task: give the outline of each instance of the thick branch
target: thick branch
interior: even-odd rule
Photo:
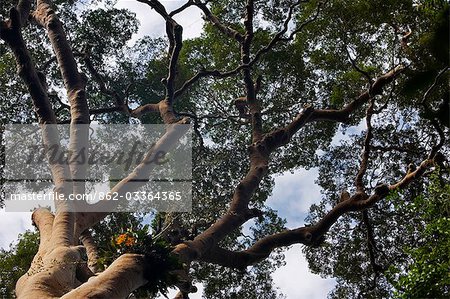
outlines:
[[[155,167],[155,163],[151,163],[154,161],[163,153],[169,153],[178,143],[180,138],[186,134],[189,128],[190,127],[185,125],[189,123],[189,119],[185,118],[176,123],[171,125],[167,128],[166,132],[147,153],[146,155],[139,165],[125,178],[119,182],[111,189],[111,193],[117,193],[119,198],[125,198],[125,194],[128,192],[133,192],[144,185]],[[90,213],[81,213],[80,221],[76,225],[76,237],[85,230],[98,222],[110,213],[108,212],[95,212]],[[100,210],[95,206],[98,205],[102,211],[111,211],[120,201],[104,201],[92,206],[92,210]]]
[[[339,122],[347,122],[351,114],[359,108],[370,99],[369,91],[365,91],[367,92],[362,93],[358,98],[348,104],[343,108],[338,110],[332,109],[316,109],[312,116],[309,120],[310,122],[314,121],[323,120]],[[382,93],[384,87],[388,84],[392,82],[404,69],[404,67],[400,65],[381,76],[376,79],[371,87],[372,96],[378,95]]]
[[[367,128],[366,135],[364,142],[363,150],[361,156],[361,163],[355,181],[355,185],[358,192],[364,192],[365,189],[363,179],[366,173],[368,167],[371,145],[370,147],[371,140],[373,136],[372,127],[371,121],[373,113],[375,101],[375,98],[371,98],[370,104],[366,112],[366,124]]]
[[[179,13],[180,13],[191,6],[194,5],[194,1],[192,0],[187,0],[189,1],[185,3],[185,4],[169,13],[169,16],[172,17]]]
[[[371,266],[375,274],[380,273],[378,272],[382,271],[382,267],[376,262],[376,247],[373,229],[371,224],[370,222],[369,215],[367,210],[362,211],[363,222],[366,229],[366,233],[368,250],[369,258]]]
[[[303,227],[291,230],[286,230],[282,232],[267,236],[259,240],[247,250],[236,252],[216,248],[207,254],[202,258],[206,261],[222,265],[228,267],[242,269],[250,265],[258,262],[268,257],[273,250],[279,247],[288,246],[299,243],[307,245],[315,245],[320,243],[324,235],[335,222],[344,214],[350,211],[354,211],[366,209],[388,194],[388,190],[387,186],[382,186],[375,190],[375,194],[366,199],[361,199],[361,195],[358,193],[351,197],[349,200],[339,203],[316,224],[312,226]]]
[[[78,153],[84,151],[87,155],[88,147],[88,137],[89,111],[86,97],[85,86],[86,83],[79,72],[76,63],[73,52],[67,40],[65,32],[62,25],[55,12],[51,7],[52,3],[48,0],[37,0],[37,8],[33,16],[35,21],[47,30],[49,38],[55,53],[67,93],[70,106],[71,120],[70,126],[69,157],[68,157],[70,173],[70,177],[73,182],[73,192],[76,194],[85,194],[85,181],[87,170],[87,163],[82,162],[80,156],[77,160]],[[54,226],[60,227],[60,222],[72,227],[73,230],[74,214],[58,211],[60,205],[58,203]],[[74,238],[71,242],[75,243],[79,241]],[[86,204],[81,201],[78,205]]]
[[[299,131],[308,121],[311,116],[314,112],[314,110],[311,105],[306,105],[302,111],[295,117],[293,121],[283,128],[278,129],[266,134],[262,141],[265,143],[270,153],[276,149],[276,148],[280,147],[289,143],[295,133]]]
[[[166,88],[166,98],[159,103],[159,111],[164,123],[169,124],[174,123],[178,120],[173,111],[173,105],[175,97],[175,81],[177,74],[177,65],[182,46],[182,33],[183,29],[167,12],[162,4],[156,0],[137,0],[140,2],[147,4],[163,17],[166,22],[166,30],[169,41],[169,53],[170,57],[168,78],[165,80]]]
[[[167,23],[170,24],[173,31],[173,41],[174,45],[173,50],[171,53],[169,68],[169,73],[167,78],[166,89],[166,96],[170,104],[172,104],[174,100],[175,86],[175,80],[177,72],[177,65],[180,53],[182,46],[182,34],[183,28],[175,22],[173,24],[169,22]]]
[[[142,116],[143,115],[150,113],[158,113],[160,112],[159,107],[159,103],[155,103],[157,104],[146,104],[139,107],[130,111],[130,115],[136,118],[138,118]]]
[[[98,253],[98,249],[95,243],[89,230],[85,230],[81,235],[80,237],[80,241],[81,241],[86,250],[87,255],[88,259],[88,266],[89,268],[94,274],[98,272],[98,268],[97,264],[99,256]]]
[[[40,236],[39,251],[42,252],[47,248],[51,238],[54,216],[50,211],[44,208],[39,208],[33,212],[32,217],[32,221],[34,225],[38,228]]]
[[[219,219],[216,223],[191,241],[186,242],[177,246],[174,252],[187,259],[192,259],[201,258],[203,254],[215,247],[217,243],[232,231],[244,223],[249,219],[256,215],[248,209],[248,204],[252,196],[262,179],[266,174],[268,170],[268,163],[270,153],[280,146],[287,143],[294,134],[306,123],[313,111],[312,107],[307,107],[294,121],[284,128],[268,134],[262,139],[249,147],[250,155],[250,168],[247,174],[238,185],[234,193],[230,207],[226,214]]]
[[[75,124],[89,124],[89,118],[88,107],[84,87],[85,83],[78,70],[72,50],[66,38],[66,35],[61,22],[57,17],[55,12],[51,7],[51,2],[44,0],[38,0],[38,4],[37,9],[33,16],[37,23],[47,29],[49,38],[55,53],[61,72],[68,95],[69,101],[71,107],[72,121]]]
[[[20,21],[22,28],[27,23],[31,8],[32,1],[30,0],[19,0],[17,5],[16,8],[19,13],[20,17]]]
[[[6,42],[13,52],[17,65],[17,71],[19,75],[23,80],[27,87],[32,99],[35,110],[41,124],[56,124],[56,117],[48,97],[47,91],[36,70],[30,54],[26,46],[21,33],[20,13],[13,7],[10,11],[10,19],[0,23],[0,37]]]
[[[65,165],[52,160],[48,151],[53,145],[59,150],[59,134],[54,124],[56,124],[56,117],[49,100],[46,88],[45,77],[38,74],[32,61],[31,56],[27,49],[21,33],[20,13],[14,8],[10,10],[10,20],[0,23],[0,36],[9,46],[12,50],[14,54],[18,68],[19,74],[24,81],[32,98],[33,104],[35,111],[38,116],[42,131],[44,147],[47,151],[48,158],[56,193],[64,194],[66,196],[71,192],[71,188],[70,184],[66,183],[66,179],[70,177],[69,169]],[[56,225],[52,237],[52,245],[56,246],[59,244],[68,245],[73,241],[71,228],[73,227],[73,220],[71,215],[66,215],[60,224]],[[56,205],[63,206],[58,201]]]
[[[241,269],[258,262],[268,257],[275,248],[292,245],[299,243],[310,246],[320,244],[324,235],[341,216],[352,211],[362,211],[371,207],[377,202],[383,199],[388,195],[390,190],[400,189],[404,188],[415,179],[419,178],[433,161],[425,160],[416,171],[412,172],[399,182],[391,186],[383,185],[377,186],[370,197],[360,191],[340,202],[321,219],[316,224],[282,232],[267,236],[259,240],[247,250],[235,252],[216,247],[212,248],[201,257],[201,260],[218,264],[227,267]]]
[[[85,283],[61,297],[62,299],[77,298],[125,298],[132,292],[139,287],[146,284],[145,273],[146,261],[144,255],[132,254],[126,254],[121,256],[116,260],[103,272],[97,276],[90,279]]]
[[[249,108],[249,112],[251,117],[252,131],[252,142],[254,143],[260,140],[263,134],[262,125],[261,108],[259,103],[256,97],[255,85],[252,78],[251,72],[251,68],[243,68],[243,74],[246,91],[246,100]],[[246,65],[250,63],[251,47],[254,35],[253,28],[254,6],[254,0],[248,0],[246,7],[246,16],[244,22],[245,30],[245,34],[243,42],[241,46],[241,59],[242,65]]]

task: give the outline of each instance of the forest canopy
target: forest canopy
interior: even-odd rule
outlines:
[[[204,284],[203,298],[283,298],[282,292],[274,286],[271,274],[285,264],[283,252],[291,245],[301,244],[311,272],[337,279],[329,298],[445,298],[450,296],[450,233],[449,136],[450,118],[449,93],[449,2],[442,0],[367,0],[175,1],[139,0],[150,13],[152,9],[165,29],[165,36],[133,38],[141,24],[132,11],[117,8],[116,1],[82,0],[2,0],[0,7],[0,128],[2,132],[2,175],[5,162],[5,142],[3,134],[7,125],[39,123],[44,130],[58,123],[70,126],[70,146],[75,152],[90,136],[78,125],[99,124],[163,124],[167,130],[144,159],[120,182],[107,181],[111,192],[125,193],[139,172],[151,174],[144,161],[178,134],[172,128],[181,124],[192,124],[192,211],[188,213],[159,211],[130,213],[68,212],[66,204],[56,205],[56,213],[42,207],[32,213],[36,232],[24,232],[11,248],[0,250],[0,293],[2,297],[33,298],[132,298],[152,298],[177,286],[179,299],[196,292],[195,284]],[[275,177],[300,170],[317,169],[321,198],[314,198],[303,227],[289,227],[281,210],[276,210],[267,203],[275,187]],[[69,163],[48,163],[55,191],[65,196],[87,192],[81,165]],[[190,8],[200,12],[205,23],[198,37],[185,38],[177,16]],[[1,205],[5,205],[8,180],[3,174]],[[49,145],[49,135],[42,134],[43,143]],[[291,200],[305,201],[300,195]]]

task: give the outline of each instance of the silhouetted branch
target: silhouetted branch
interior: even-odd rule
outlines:
[[[334,109],[315,109],[314,113],[309,121],[314,121],[323,120],[339,122],[348,122],[350,114],[354,112],[371,98],[368,91],[367,92],[362,93],[359,97],[348,104],[343,108],[338,110]],[[388,84],[392,82],[405,68],[404,66],[400,65],[381,76],[375,79],[371,87],[372,95],[373,96],[377,95],[382,93],[384,87]]]
[[[187,0],[189,1],[185,3],[185,4],[169,13],[169,16],[172,17],[179,13],[180,13],[189,7],[193,5],[194,5],[194,1],[192,0]]]
[[[227,36],[236,40],[240,43],[243,42],[244,38],[242,34],[235,30],[231,28],[226,26],[214,15],[212,13],[209,9],[206,4],[198,0],[194,0],[194,5],[198,7],[202,10],[204,14],[206,19],[210,21],[217,29]]]
[[[250,64],[251,65],[255,64],[265,54],[272,50],[277,43],[281,41],[288,41],[292,40],[294,36],[302,30],[309,24],[316,20],[319,14],[321,5],[323,4],[319,1],[316,12],[313,17],[299,25],[297,29],[292,32],[288,38],[283,38],[284,34],[288,31],[290,21],[292,20],[293,13],[295,8],[301,4],[309,1],[297,1],[290,6],[288,12],[287,16],[283,23],[283,27],[264,48],[260,49],[255,55]]]

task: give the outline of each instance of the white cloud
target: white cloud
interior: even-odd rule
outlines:
[[[204,21],[203,20],[200,10],[194,7],[190,7],[174,17],[174,18],[179,24],[183,26],[183,38],[186,39],[191,38],[198,37],[202,31]]]
[[[199,283],[195,285],[197,288],[198,289],[196,293],[193,293],[189,294],[189,298],[192,299],[202,299],[203,289],[204,289],[202,284]],[[178,291],[177,289],[170,289],[170,290],[167,295],[170,298],[174,298]],[[165,297],[161,295],[157,298],[160,299],[164,299]]]
[[[304,225],[304,220],[311,204],[320,202],[320,188],[315,182],[318,175],[318,169],[314,168],[309,170],[297,170],[293,173],[287,172],[275,178],[275,186],[273,194],[267,202],[268,205],[278,211],[280,216],[286,218],[288,227],[295,228]],[[307,262],[301,250],[301,245],[294,245],[285,252],[285,256],[286,266],[280,268],[275,271],[272,276],[275,284],[288,299],[304,299],[325,298],[335,285],[334,279],[323,279],[318,275],[312,274],[309,270]]]
[[[160,37],[166,35],[165,23],[162,17],[158,14],[146,4],[135,1],[119,0],[115,6],[117,8],[125,8],[135,13],[140,22],[140,26],[137,34],[133,37],[132,42],[147,35],[153,37]],[[193,38],[199,36],[201,32],[203,24],[203,20],[199,9],[191,7],[176,15],[174,18],[183,28],[183,39]],[[166,1],[164,4],[168,13],[182,5],[185,2],[179,1]]]
[[[366,120],[362,119],[357,126],[352,126],[346,129],[344,133],[342,130],[342,127],[340,126],[338,131],[334,137],[333,138],[331,144],[334,146],[340,145],[341,141],[345,141],[350,140],[350,135],[359,134],[363,131],[367,129]]]
[[[6,212],[3,208],[0,211],[0,224],[1,230],[0,243],[0,247],[8,250],[10,243],[16,241],[19,233],[23,233],[28,229],[33,229],[31,218],[31,212]]]
[[[309,170],[297,170],[293,173],[287,172],[275,178],[275,187],[272,195],[267,202],[269,206],[279,211],[280,215],[286,218],[289,226],[294,227],[302,225],[304,222],[304,218],[312,203],[318,203],[320,199],[320,187],[314,182],[318,175],[318,171],[315,167]]]
[[[149,35],[155,37],[163,36],[165,32],[165,27],[164,23],[159,15],[147,5],[141,2],[133,1],[119,0],[115,6],[117,8],[123,9],[124,8],[129,10],[135,13],[140,22],[140,26],[137,35],[134,36],[133,39],[139,38],[145,35]]]
[[[313,274],[309,271],[307,262],[301,250],[301,245],[295,245],[285,252],[285,256],[286,266],[278,269],[272,275],[275,285],[279,287],[282,293],[286,295],[288,299],[321,299],[326,298],[327,294],[332,290],[335,284],[334,279],[325,279],[320,277],[319,275]]]

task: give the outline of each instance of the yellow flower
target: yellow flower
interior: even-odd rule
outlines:
[[[119,235],[116,239],[116,244],[120,245],[121,244],[124,242],[127,237],[127,235],[126,234],[123,234]]]
[[[135,242],[135,238],[132,237],[127,234],[120,234],[116,239],[116,244],[120,245],[124,243],[126,247],[127,246],[132,246]]]
[[[135,239],[133,237],[129,236],[127,236],[127,238],[125,242],[126,247],[127,246],[131,246],[135,243]]]

